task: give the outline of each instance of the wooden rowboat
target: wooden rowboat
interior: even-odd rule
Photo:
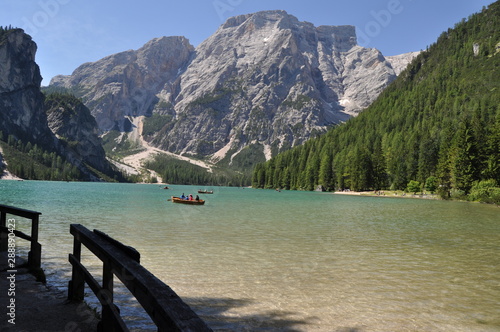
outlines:
[[[198,193],[203,194],[213,194],[213,190],[211,191],[202,190],[198,190]]]
[[[172,202],[177,203],[195,205],[203,205],[205,204],[205,200],[200,200],[202,199],[196,200],[187,200],[172,196],[171,199]]]

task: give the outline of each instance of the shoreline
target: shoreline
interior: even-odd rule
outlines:
[[[419,194],[415,195],[406,193],[402,191],[361,191],[363,192],[355,191],[337,191],[332,194],[341,195],[357,196],[372,197],[399,198],[427,199],[438,200],[443,200],[436,194]]]
[[[4,172],[0,174],[0,180],[17,181],[24,181],[23,179],[16,176],[9,172],[10,171],[4,170]]]

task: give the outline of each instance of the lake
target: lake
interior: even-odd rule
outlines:
[[[49,284],[64,290],[70,277],[68,258],[73,241],[68,229],[70,224],[79,223],[91,229],[98,229],[141,252],[141,263],[176,292],[216,331],[500,331],[500,208],[482,204],[398,198],[356,197],[326,193],[264,190],[217,187],[172,186],[166,191],[159,185],[25,181],[0,181],[0,203],[42,212],[40,228],[40,241],[42,245],[42,262]],[[142,332],[155,330],[141,309],[133,306],[128,293],[117,285],[117,299],[131,329]],[[197,189],[214,189],[214,195],[199,195],[206,200],[205,206],[187,206],[166,201],[171,195],[196,194]],[[94,270],[101,270],[101,265],[89,255],[84,255]],[[18,229],[28,229],[19,217]],[[96,306],[97,300],[90,295],[88,301]]]

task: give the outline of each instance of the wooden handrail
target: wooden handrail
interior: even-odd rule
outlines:
[[[17,230],[13,230],[13,233],[18,237],[30,241],[31,245],[28,255],[28,266],[35,268],[40,268],[41,264],[41,246],[38,242],[39,224],[39,217],[42,213],[39,212],[23,209],[6,205],[0,204],[0,251],[6,251],[8,243],[8,234],[9,230],[7,227],[7,214],[18,216],[29,219],[31,219],[31,236]]]
[[[168,286],[142,266],[137,258],[139,254],[135,249],[124,245],[105,234],[95,229],[93,233],[82,225],[72,224],[69,231],[74,237],[74,243],[73,254],[69,254],[69,260],[73,267],[72,276],[68,289],[68,300],[83,300],[85,283],[87,283],[102,304],[102,319],[100,323],[100,331],[128,331],[113,300],[113,280],[115,276],[126,286],[149,315],[160,331],[211,331],[204,321]],[[81,248],[82,244],[103,262],[103,269],[102,284],[101,286],[81,263]]]

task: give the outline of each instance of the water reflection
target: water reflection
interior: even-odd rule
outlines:
[[[96,228],[141,252],[141,263],[167,284],[199,313],[215,330],[240,331],[266,330],[303,331],[500,331],[500,216],[496,207],[473,204],[405,199],[350,197],[319,193],[283,192],[218,187],[203,207],[191,207],[166,202],[170,195],[195,192],[195,187],[173,186],[168,192],[155,186],[98,184],[60,184],[28,181],[20,184],[12,184],[11,194],[2,187],[2,198],[6,203],[42,211],[41,235],[43,262],[50,282],[64,289],[69,278],[67,255],[72,249],[69,223],[80,223],[91,229]],[[154,330],[144,313],[130,304],[130,292],[117,288],[117,299],[133,330]],[[42,191],[44,200],[27,202]],[[32,188],[15,191],[18,185]],[[98,261],[95,269],[103,269]]]
[[[296,327],[307,326],[308,322],[318,319],[313,317],[305,319],[297,319],[297,313],[282,311],[267,311],[260,313],[255,313],[241,316],[237,313],[244,307],[251,306],[255,301],[251,299],[213,298],[186,298],[185,300],[214,330],[223,331],[268,331],[272,330],[289,331],[302,331]]]

